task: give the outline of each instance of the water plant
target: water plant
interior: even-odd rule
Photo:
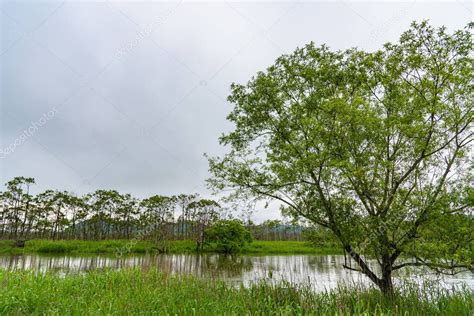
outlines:
[[[285,282],[274,285],[259,282],[248,287],[230,285],[218,280],[209,279],[204,280],[191,276],[179,276],[162,273],[154,269],[144,271],[136,269],[117,271],[100,271],[62,276],[52,272],[40,274],[29,271],[0,271],[0,283],[2,287],[0,294],[0,314],[89,314],[100,315],[107,314],[208,315],[249,315],[287,315],[300,314],[325,315],[471,315],[474,310],[473,293],[467,289],[455,292],[431,287],[420,289],[412,285],[397,289],[393,298],[389,299],[374,288],[341,287],[329,292],[317,293],[305,285],[296,286]]]

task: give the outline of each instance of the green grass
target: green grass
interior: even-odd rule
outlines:
[[[47,240],[30,240],[26,242],[25,248],[17,248],[13,247],[13,241],[4,240],[0,240],[0,254],[42,253],[53,254],[114,254],[118,251],[129,254],[141,254],[158,251],[153,243],[149,241],[127,240],[84,241],[80,240],[61,240],[57,241]],[[298,254],[337,254],[342,253],[337,248],[325,246],[317,247],[312,247],[309,243],[296,241],[255,241],[243,249],[239,253],[246,254],[262,255],[271,254],[283,254],[287,255]],[[179,241],[171,241],[166,244],[168,253],[192,253],[196,252],[195,243],[189,240],[183,240]],[[213,248],[206,248],[204,252],[214,252]]]
[[[474,308],[472,293],[467,290],[453,294],[443,290],[419,290],[409,286],[402,294],[398,294],[391,300],[384,298],[377,290],[367,289],[341,288],[331,292],[315,293],[305,286],[294,287],[287,284],[272,286],[265,283],[260,283],[249,288],[228,286],[221,281],[200,279],[190,276],[172,276],[161,273],[154,269],[143,271],[134,269],[117,271],[110,270],[62,276],[52,273],[41,274],[25,271],[8,272],[0,270],[0,283],[2,287],[0,294],[0,314],[27,315],[25,314],[88,315],[123,314],[184,315],[289,315],[301,314],[324,315],[472,315]]]

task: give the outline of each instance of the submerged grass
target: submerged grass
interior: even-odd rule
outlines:
[[[13,241],[7,240],[0,240],[0,254],[42,253],[55,254],[114,254],[118,251],[134,254],[142,254],[156,251],[155,245],[149,241],[125,240],[85,241],[81,240],[30,240],[26,242],[25,248],[14,248]],[[339,254],[341,250],[328,246],[314,247],[308,243],[299,241],[255,241],[241,250],[242,254],[253,254],[257,255],[274,254]],[[190,240],[179,240],[167,242],[167,252],[172,253],[192,253],[196,252],[196,247],[194,242]],[[206,248],[204,252],[214,252],[213,248]]]
[[[331,292],[316,293],[306,286],[295,287],[288,284],[273,285],[261,283],[248,287],[234,287],[217,280],[204,280],[189,276],[174,276],[161,273],[154,269],[147,271],[134,269],[117,271],[96,271],[85,274],[60,276],[54,273],[39,274],[29,271],[0,271],[0,283],[2,287],[0,294],[0,314],[131,314],[182,315],[289,315],[298,314],[331,315],[472,315],[474,308],[472,293],[467,290],[454,293],[446,290],[419,290],[413,287],[406,288],[391,300],[386,299],[375,289],[340,288]]]

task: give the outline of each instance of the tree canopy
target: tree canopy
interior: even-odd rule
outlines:
[[[473,58],[472,24],[450,34],[444,27],[435,28],[424,22],[412,24],[409,30],[402,34],[398,42],[385,44],[381,50],[367,52],[354,48],[343,51],[332,51],[325,45],[318,47],[313,43],[281,57],[265,71],[257,73],[247,84],[233,84],[228,100],[235,106],[228,118],[236,127],[220,138],[220,143],[230,150],[222,157],[208,158],[213,176],[208,182],[217,190],[232,188],[234,198],[274,199],[281,202],[283,211],[330,229],[355,264],[345,266],[364,273],[385,293],[392,293],[392,272],[407,266],[425,265],[443,272],[456,272],[458,267],[471,269],[474,263],[472,219],[473,193],[472,186]],[[368,264],[366,256],[377,258],[380,269],[375,269]]]
[[[73,239],[93,239],[97,240],[115,238],[145,238],[152,239],[156,242],[175,239],[194,239],[200,248],[204,241],[203,231],[214,221],[222,216],[222,208],[217,202],[207,199],[203,199],[197,194],[180,194],[176,196],[154,195],[141,200],[128,193],[121,193],[115,190],[97,190],[80,197],[69,191],[47,190],[36,195],[31,194],[30,189],[35,183],[34,178],[16,177],[5,184],[6,192],[0,192],[0,238],[6,238],[19,240],[32,238]]]

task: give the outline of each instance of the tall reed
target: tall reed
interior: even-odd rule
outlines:
[[[278,315],[308,314],[315,315],[461,315],[471,316],[474,310],[473,294],[467,289],[456,292],[431,288],[418,289],[412,285],[402,289],[391,299],[384,297],[375,289],[366,288],[342,287],[332,291],[323,293],[316,293],[306,286],[294,286],[284,282],[277,285],[259,283],[246,288],[242,286],[232,286],[217,280],[204,280],[189,276],[180,276],[165,274],[153,269],[146,271],[133,269],[117,271],[95,271],[84,274],[62,275],[52,272],[43,274],[29,271],[0,271],[0,314],[120,314],[193,315],[231,315],[235,314]]]

